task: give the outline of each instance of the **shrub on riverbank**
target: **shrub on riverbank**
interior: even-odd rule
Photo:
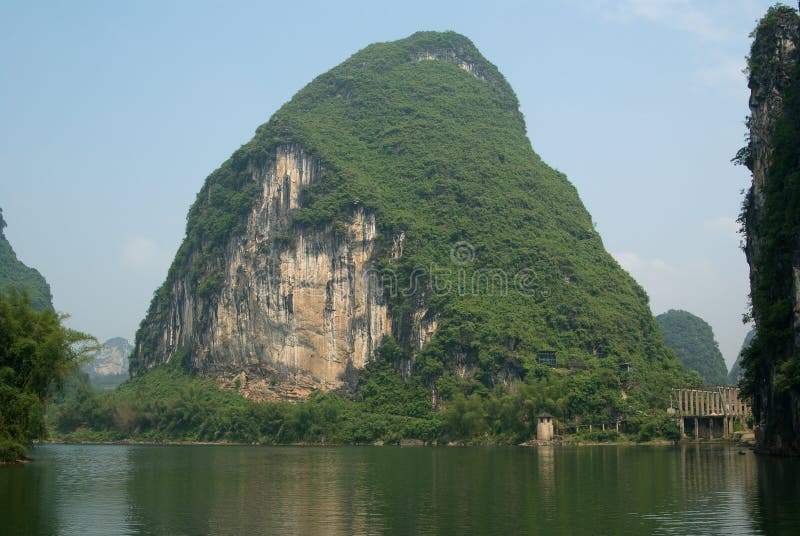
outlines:
[[[0,461],[12,462],[25,456],[25,447],[45,434],[43,408],[54,392],[61,388],[66,377],[75,370],[91,337],[64,327],[61,322],[63,318],[49,308],[40,311],[32,308],[29,296],[10,287],[7,291],[0,289]]]
[[[350,398],[334,393],[316,393],[303,403],[279,402],[260,403],[241,397],[237,392],[218,389],[214,381],[191,376],[178,365],[170,364],[158,367],[110,392],[97,392],[85,381],[76,380],[47,416],[52,438],[67,441],[183,441],[275,444],[306,443],[364,444],[378,442],[395,445],[402,439],[417,439],[425,442],[479,444],[518,444],[534,438],[539,413],[547,412],[557,417],[562,435],[572,435],[579,441],[600,442],[671,437],[672,431],[660,418],[642,414],[631,419],[622,436],[614,430],[600,431],[599,425],[631,410],[627,402],[620,397],[617,385],[607,385],[609,376],[600,371],[585,371],[572,376],[556,373],[548,369],[534,372],[524,381],[509,387],[498,386],[491,390],[466,390],[464,386],[453,380],[448,398],[433,408],[427,390],[413,377],[406,382],[390,364],[376,362],[363,371]],[[590,433],[586,425],[595,422],[595,430]],[[579,431],[572,422],[583,422]]]

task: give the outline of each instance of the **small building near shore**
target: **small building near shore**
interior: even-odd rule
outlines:
[[[537,441],[552,441],[554,437],[554,428],[553,417],[547,413],[543,413],[538,416],[537,433]]]

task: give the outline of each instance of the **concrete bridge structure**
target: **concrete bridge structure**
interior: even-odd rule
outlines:
[[[733,434],[735,422],[739,422],[746,426],[746,419],[751,413],[750,405],[739,399],[739,387],[723,386],[710,386],[697,388],[673,388],[671,394],[671,406],[668,411],[676,417],[676,421],[684,438],[691,434],[694,438],[705,438],[726,437]]]

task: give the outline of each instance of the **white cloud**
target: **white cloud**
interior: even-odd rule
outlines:
[[[718,284],[717,278],[712,261],[706,258],[692,259],[679,262],[669,262],[659,258],[647,258],[633,252],[617,252],[612,254],[619,264],[627,271],[648,291],[654,310],[659,312],[668,308],[680,308],[680,302],[688,303],[695,302],[696,298],[704,295],[703,290]]]
[[[734,241],[738,242],[742,239],[739,230],[740,226],[736,219],[729,217],[718,217],[718,218],[706,220],[703,223],[703,228],[708,232],[713,234],[722,235]]]
[[[660,258],[648,259],[644,258],[633,252],[620,252],[618,253],[612,253],[617,262],[636,279],[638,280],[637,274],[657,274],[672,273],[676,269]]]
[[[147,270],[156,267],[160,267],[164,256],[159,250],[157,243],[153,240],[145,237],[137,236],[129,239],[123,244],[121,252],[121,262],[124,267],[136,271]]]
[[[740,94],[742,99],[746,99],[747,89],[746,77],[743,72],[746,65],[744,57],[749,46],[748,34],[752,27],[743,28],[741,21],[751,18],[753,26],[765,9],[765,5],[753,0],[565,0],[577,8],[606,23],[659,27],[702,42],[702,47],[698,48],[693,58],[686,60],[697,66],[692,74],[694,87],[703,88],[723,89]]]
[[[598,15],[605,20],[624,23],[647,22],[683,32],[705,41],[724,41],[731,37],[731,32],[718,23],[718,15],[722,3],[718,1],[676,0],[583,0],[574,3]]]
[[[650,299],[650,308],[655,315],[671,309],[684,309],[703,318],[712,325],[721,349],[729,365],[733,362],[738,352],[742,339],[748,328],[741,323],[741,314],[745,309],[746,289],[742,288],[740,292],[732,291],[741,287],[741,279],[746,275],[738,269],[731,272],[730,266],[716,267],[709,258],[698,258],[678,260],[672,259],[648,258],[633,252],[611,253],[617,261],[647,292]],[[723,218],[708,221],[709,228],[731,232],[731,220]]]

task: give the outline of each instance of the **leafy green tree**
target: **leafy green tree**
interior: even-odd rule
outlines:
[[[6,292],[0,290],[0,460],[13,461],[24,455],[26,446],[31,444],[33,440],[45,436],[43,409],[55,390],[60,390],[68,376],[76,370],[79,363],[89,350],[93,349],[89,343],[97,342],[90,336],[67,328],[62,325],[63,315],[58,315],[50,308],[39,311],[32,308],[28,294],[10,287]]]

